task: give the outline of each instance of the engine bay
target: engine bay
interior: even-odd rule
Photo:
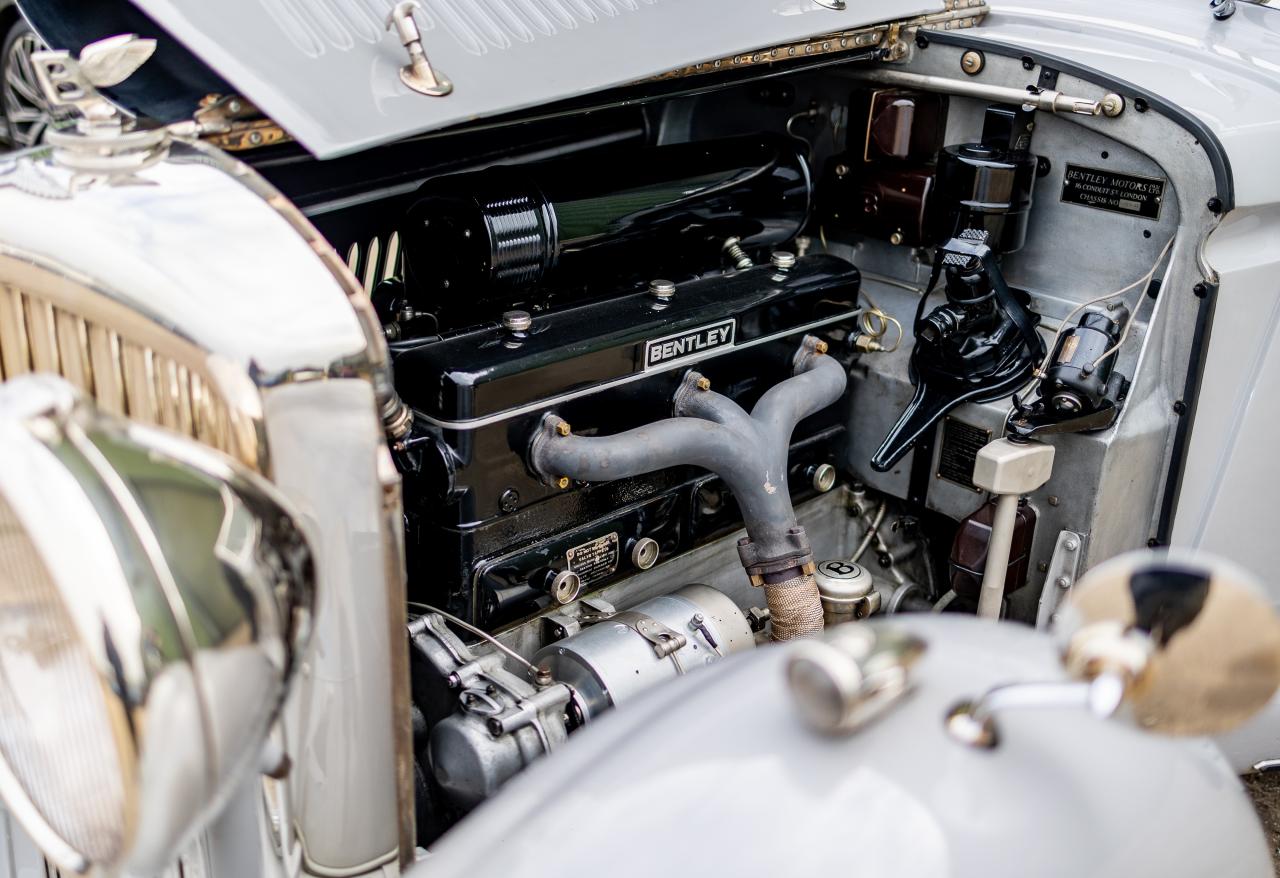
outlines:
[[[1069,96],[1091,81],[1083,74],[938,34],[893,71],[858,60],[692,87],[644,100],[605,102],[587,112],[543,113],[437,133],[320,164],[287,151],[265,152],[253,165],[295,201],[344,257],[373,300],[390,349],[396,391],[413,413],[412,427],[391,448],[403,481],[420,844],[434,839],[537,756],[561,746],[573,730],[646,688],[767,641],[781,623],[803,632],[880,613],[988,613],[989,550],[999,535],[1002,565],[995,616],[1044,628],[1083,570],[1125,549],[1167,542],[1207,316],[1190,278],[1213,205],[1212,160],[1185,121],[1144,98],[1111,94],[1093,106]],[[1052,447],[1052,474],[1034,490],[991,491],[980,467],[981,450],[1000,438]],[[800,610],[786,602],[807,589],[819,597]]]

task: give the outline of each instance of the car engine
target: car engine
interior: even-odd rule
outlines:
[[[764,642],[802,636],[838,622],[898,612],[977,613],[1044,628],[1082,569],[1125,548],[1166,541],[1187,427],[1180,417],[1195,384],[1200,295],[1166,301],[1161,288],[1189,265],[1188,242],[1173,246],[1181,222],[1178,186],[1205,186],[1203,168],[1164,166],[1159,143],[1190,149],[1196,133],[1171,116],[1067,98],[1053,69],[1019,102],[1020,59],[986,54],[988,92],[965,87],[962,44],[943,39],[924,45],[918,74],[877,71],[852,61],[788,75],[649,89],[641,98],[547,108],[319,163],[287,150],[265,151],[253,164],[293,200],[335,246],[371,296],[389,346],[396,392],[411,413],[391,445],[403,481],[419,843],[430,842],[534,759],[562,745],[574,730],[650,687]],[[987,473],[983,449],[1001,437],[1052,449],[1040,483],[1010,489]],[[1114,135],[1074,123],[1073,116],[1129,115]]]

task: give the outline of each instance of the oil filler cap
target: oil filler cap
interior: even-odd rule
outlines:
[[[821,562],[816,567],[815,576],[824,612],[824,622],[828,626],[869,616],[879,608],[880,600],[870,573],[865,567],[850,561],[836,559]]]

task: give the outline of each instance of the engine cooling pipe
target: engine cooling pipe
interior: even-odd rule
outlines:
[[[787,484],[788,458],[791,434],[800,420],[841,399],[848,379],[843,365],[826,354],[826,343],[807,335],[795,356],[792,377],[767,390],[749,414],[729,398],[710,390],[709,382],[695,371],[687,374],[674,398],[675,417],[607,437],[573,436],[567,423],[549,413],[531,442],[529,453],[533,469],[549,482],[564,477],[591,482],[612,481],[685,464],[704,468],[724,479],[738,500],[748,536],[738,543],[739,556],[753,584],[764,588],[771,615],[773,640],[787,640],[821,631],[823,612],[815,579],[813,553],[803,528],[798,525]]]

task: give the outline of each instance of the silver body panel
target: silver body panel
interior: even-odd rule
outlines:
[[[790,648],[769,646],[665,686],[578,733],[570,746],[535,765],[452,830],[409,875],[422,878],[492,874],[514,878],[547,874],[546,842],[565,826],[626,827],[625,833],[603,834],[590,843],[559,846],[553,855],[555,873],[570,878],[598,874],[605,862],[613,876],[651,876],[655,863],[700,865],[714,874],[751,876],[860,874],[894,876],[1091,876],[1121,878],[1138,874],[1256,878],[1273,874],[1265,843],[1242,787],[1210,742],[1161,738],[1074,709],[1013,711],[1002,718],[1003,742],[993,751],[973,750],[947,736],[942,719],[954,703],[1007,680],[1055,680],[1063,677],[1052,639],[1023,628],[959,618],[898,617],[888,622],[925,638],[929,647],[914,672],[915,690],[879,720],[850,737],[823,736],[804,725],[789,696],[783,672]],[[672,795],[672,790],[699,790],[700,795]]]
[[[771,2],[731,0],[445,0],[429,3],[417,15],[427,56],[455,85],[451,95],[433,98],[411,91],[398,76],[408,57],[398,39],[384,27],[394,0],[225,0],[214,5],[196,0],[137,0],[139,5],[318,157],[335,156],[429,130],[588,93],[653,76],[689,64],[812,36],[943,9],[942,0],[874,0],[835,11],[810,0]]]
[[[391,633],[392,608],[403,614],[402,558],[384,506],[388,490],[399,491],[384,443],[369,366],[373,351],[357,311],[364,303],[355,280],[290,204],[244,165],[210,148],[176,145],[170,159],[138,173],[143,185],[90,185],[63,199],[40,198],[12,185],[0,185],[0,255],[46,267],[67,279],[67,288],[89,283],[95,292],[148,318],[158,335],[175,335],[207,353],[204,364],[233,403],[259,420],[265,473],[294,504],[315,538],[321,600],[311,654],[305,658],[285,710],[286,744],[295,768],[283,790],[293,817],[288,833],[306,867],[338,874],[359,874],[397,857],[399,809],[392,707],[395,663],[404,660]],[[65,186],[68,174],[41,162],[38,173]],[[22,165],[11,174],[33,173]],[[252,820],[266,819],[260,807]]]

